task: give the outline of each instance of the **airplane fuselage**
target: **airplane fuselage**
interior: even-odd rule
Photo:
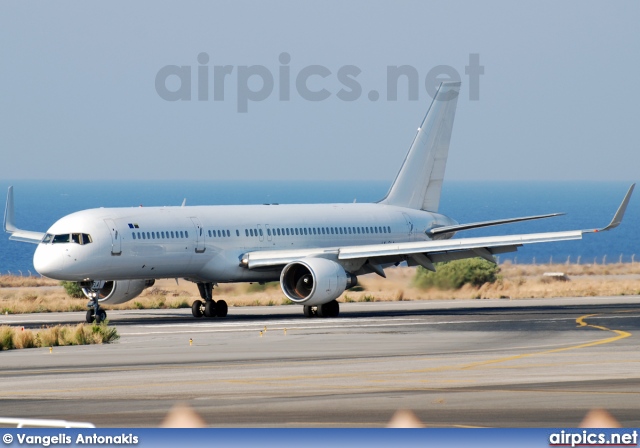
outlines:
[[[221,282],[271,281],[279,279],[281,268],[249,270],[240,265],[242,255],[251,251],[304,249],[309,247],[330,249],[351,245],[382,244],[429,240],[426,231],[434,227],[457,224],[452,219],[440,214],[381,204],[355,204],[344,204],[213,206],[110,208],[84,210],[61,218],[47,232],[47,237],[38,245],[34,257],[34,267],[44,276],[60,280],[79,281],[98,279],[123,280],[136,279],[185,278],[196,281]],[[83,245],[82,237],[73,235],[89,235],[91,241]],[[60,235],[70,235],[69,239],[55,237]]]

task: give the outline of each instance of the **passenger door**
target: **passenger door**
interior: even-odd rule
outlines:
[[[196,232],[195,231],[196,237],[196,244],[195,253],[204,253],[206,249],[205,246],[205,233],[199,220],[197,217],[190,217],[191,220],[195,228]]]
[[[117,256],[121,255],[122,251],[121,244],[121,236],[114,220],[112,219],[106,219],[104,220],[110,231],[112,242],[111,251],[111,255]]]

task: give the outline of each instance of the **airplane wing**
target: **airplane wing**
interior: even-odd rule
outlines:
[[[409,261],[411,265],[421,265],[430,270],[434,269],[433,262],[472,257],[480,257],[493,261],[493,255],[517,250],[521,245],[528,244],[582,239],[582,234],[607,231],[617,227],[622,221],[635,184],[630,187],[612,221],[606,227],[599,229],[498,236],[465,238],[445,240],[433,240],[414,242],[339,247],[335,248],[316,248],[292,250],[260,251],[245,253],[241,260],[241,265],[250,269],[282,265],[308,257],[322,257],[345,261],[354,260],[363,260],[370,266],[369,270],[385,276],[380,265],[400,261]]]
[[[15,226],[14,211],[13,186],[10,186],[8,190],[6,207],[3,224],[4,231],[12,235],[8,238],[11,240],[36,244],[40,243],[45,235],[45,233],[40,232],[28,231],[19,229]]]

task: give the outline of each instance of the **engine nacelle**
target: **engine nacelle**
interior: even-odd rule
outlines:
[[[297,303],[311,306],[327,303],[337,298],[348,288],[355,286],[357,282],[356,277],[346,272],[340,264],[324,258],[307,258],[287,264],[282,272],[280,281],[283,292],[292,301]]]
[[[105,304],[118,304],[126,302],[140,295],[144,289],[153,286],[156,280],[120,280],[118,281],[107,281],[99,292],[99,302]],[[90,289],[82,287],[83,292],[87,298],[91,298],[89,294]]]

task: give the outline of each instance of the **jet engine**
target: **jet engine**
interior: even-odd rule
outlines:
[[[294,302],[310,306],[319,305],[329,302],[337,298],[348,288],[355,286],[357,282],[356,277],[346,272],[340,264],[324,258],[306,258],[287,264],[282,272],[280,281],[282,290],[287,297]]]
[[[155,280],[121,280],[117,281],[107,281],[99,292],[99,302],[105,304],[118,304],[126,302],[140,295],[144,289],[152,286],[155,282]],[[83,292],[87,298],[91,298],[89,295],[90,291],[89,288],[83,287]]]

